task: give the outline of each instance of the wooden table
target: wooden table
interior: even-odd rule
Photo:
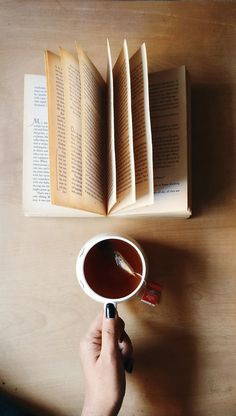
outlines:
[[[155,310],[136,299],[118,308],[135,347],[135,368],[133,374],[127,377],[127,392],[120,415],[171,416],[219,416],[236,414],[236,247],[236,206],[235,83],[236,79],[235,54],[235,28],[236,8],[234,3],[162,2],[20,1],[0,3],[1,57],[1,235],[0,322],[0,383],[3,389],[39,407],[39,415],[79,416],[83,400],[83,382],[78,353],[79,339],[101,307],[86,297],[79,288],[75,276],[75,260],[82,243],[94,234],[106,231],[122,232],[135,238],[144,246],[150,263],[150,275],[164,284],[162,302]],[[106,68],[106,37],[111,41],[114,60],[120,50],[123,38],[127,38],[131,55],[144,39],[147,45],[150,72],[185,64],[190,71],[192,82],[193,216],[191,220],[141,219],[74,219],[24,218],[21,207],[22,171],[23,73],[44,73],[43,51],[47,48],[56,52],[59,45],[71,49],[75,39],[79,41],[104,76]]]

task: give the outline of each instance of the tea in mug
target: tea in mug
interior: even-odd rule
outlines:
[[[118,299],[129,295],[138,287],[141,281],[142,271],[142,262],[139,254],[135,248],[131,244],[119,239],[106,239],[94,245],[87,253],[84,264],[84,274],[87,282],[91,289],[99,295],[111,299]],[[117,261],[117,257],[120,261]]]

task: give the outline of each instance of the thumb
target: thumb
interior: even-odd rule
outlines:
[[[101,354],[116,354],[118,349],[118,315],[115,307],[113,303],[108,303],[105,308],[105,313],[103,317],[102,332],[102,343]]]

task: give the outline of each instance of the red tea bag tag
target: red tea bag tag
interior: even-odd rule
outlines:
[[[161,293],[162,289],[160,284],[156,282],[152,281],[148,281],[150,282],[147,282],[142,296],[141,301],[151,306],[156,306],[160,301]]]

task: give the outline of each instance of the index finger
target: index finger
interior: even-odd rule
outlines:
[[[101,311],[96,317],[92,323],[91,323],[87,332],[85,336],[87,337],[85,338],[91,339],[96,338],[100,336],[101,338],[102,326],[103,318],[103,314]]]
[[[94,320],[90,325],[90,326],[87,332],[83,338],[80,343],[80,349],[81,353],[87,362],[93,361],[92,362],[96,361],[96,360],[100,354],[101,346],[101,341],[102,323],[103,315],[101,312]]]

